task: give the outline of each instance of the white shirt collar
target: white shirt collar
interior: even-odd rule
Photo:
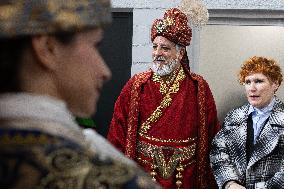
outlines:
[[[253,113],[251,112],[255,112],[257,115],[261,115],[271,112],[275,103],[276,99],[275,101],[275,97],[273,97],[273,98],[269,104],[265,107],[261,109],[259,109],[255,107],[253,107],[250,103],[248,114]]]

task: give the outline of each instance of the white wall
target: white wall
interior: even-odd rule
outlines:
[[[271,56],[280,62],[284,70],[284,55],[281,54],[284,48],[283,42],[284,38],[283,28],[279,27],[270,27],[266,28],[262,27],[228,26],[209,25],[200,30],[193,28],[193,37],[191,45],[188,51],[191,62],[191,66],[193,71],[201,74],[207,79],[210,85],[217,104],[218,114],[221,121],[229,109],[245,102],[242,88],[237,82],[236,74],[242,61],[253,55]],[[177,7],[181,0],[112,0],[113,7],[119,9],[129,9],[133,11],[133,35],[132,64],[131,75],[146,70],[151,62],[151,52],[150,29],[152,22],[157,18],[161,18],[165,10],[172,7]],[[211,14],[212,18],[211,23],[220,24],[235,24],[239,22],[235,17],[242,19],[247,17],[252,18],[247,23],[255,25],[259,24],[259,22],[254,23],[259,16],[256,12],[260,11],[264,19],[260,23],[276,25],[284,25],[282,20],[280,21],[276,19],[272,22],[271,18],[284,18],[284,0],[202,0],[211,12],[218,9],[218,15]],[[279,96],[284,98],[283,86],[279,91]],[[222,17],[221,21],[216,21],[215,17]],[[230,17],[230,10],[232,14]],[[232,23],[230,19],[234,20]]]
[[[266,26],[226,26],[208,25],[201,30],[200,39],[200,56],[198,68],[198,72],[205,77],[211,87],[216,103],[220,120],[222,121],[225,115],[229,110],[246,102],[243,86],[239,85],[237,75],[241,65],[246,59],[255,55],[258,56],[264,56],[273,58],[278,61],[284,72],[284,27]],[[277,95],[282,99],[284,99],[284,87],[280,86]]]
[[[177,7],[181,0],[112,0],[112,4],[114,8],[123,9],[132,9],[133,13],[133,30],[132,67],[131,75],[146,70],[148,66],[151,61],[151,51],[150,32],[150,28],[152,23],[154,19],[162,17],[165,10],[172,7]],[[212,10],[217,9],[254,9],[277,10],[284,10],[284,0],[218,0],[202,0],[207,7],[207,8]],[[197,40],[194,35],[193,38],[191,49],[188,49],[190,55],[192,60],[191,62],[194,71],[195,62],[198,62],[199,57],[198,56],[198,39]],[[197,36],[197,39],[199,34],[194,31]]]

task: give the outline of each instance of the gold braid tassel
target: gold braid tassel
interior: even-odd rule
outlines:
[[[155,175],[156,177],[157,173],[155,170],[157,167],[154,163],[151,165],[152,171],[150,173],[151,176],[153,181],[156,181]]]
[[[180,189],[183,183],[182,182],[183,177],[182,173],[184,170],[184,168],[182,164],[179,164],[179,165],[176,169],[178,172],[176,175],[177,182],[176,180],[177,189]]]

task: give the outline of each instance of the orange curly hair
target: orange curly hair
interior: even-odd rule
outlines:
[[[245,80],[245,76],[246,77],[251,74],[257,73],[261,73],[267,77],[272,82],[280,85],[283,79],[282,72],[280,67],[275,60],[266,58],[264,57],[259,57],[255,56],[250,58],[244,62],[238,75],[240,84],[244,84]]]

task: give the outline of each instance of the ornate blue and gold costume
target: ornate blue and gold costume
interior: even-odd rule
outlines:
[[[17,94],[0,95],[0,184],[1,188],[62,188],[66,189],[70,188],[74,189],[105,188],[156,188],[157,186],[150,182],[151,179],[137,167],[114,159],[107,154],[102,154],[101,149],[94,149],[94,146],[86,141],[81,129],[74,122],[64,103],[58,100],[45,96],[37,96],[23,93]],[[55,118],[51,115],[55,113],[59,116]],[[23,111],[28,108],[31,111]]]

